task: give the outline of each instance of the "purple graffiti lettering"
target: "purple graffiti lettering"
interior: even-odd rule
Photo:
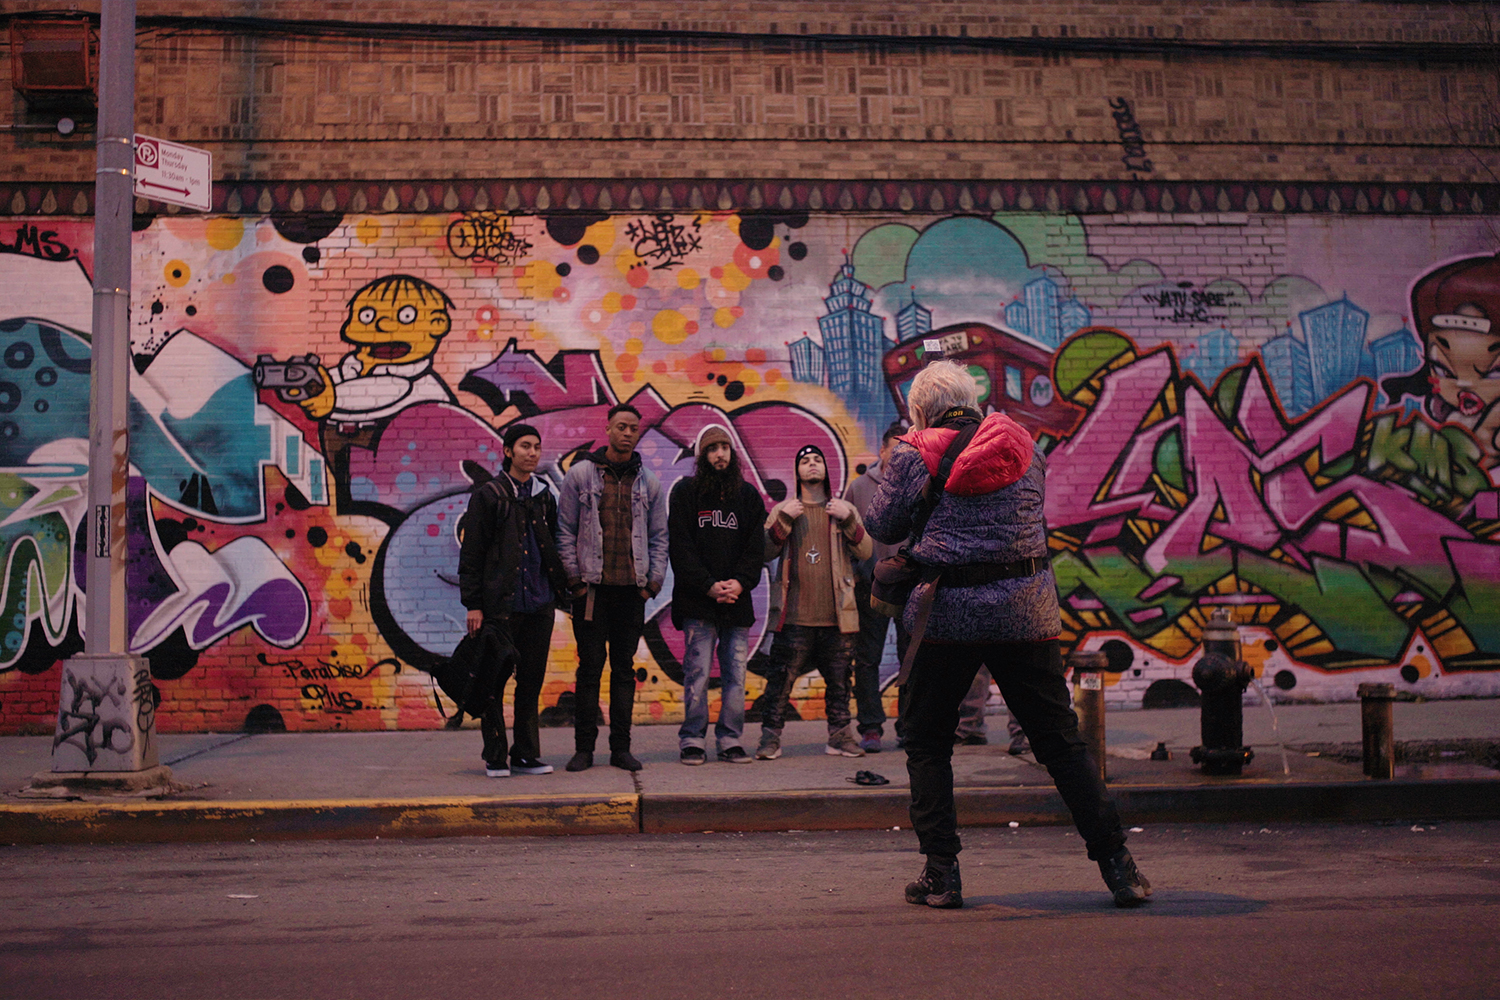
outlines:
[[[131,640],[131,651],[141,653],[155,646],[180,627],[193,649],[201,649],[247,624],[269,642],[284,648],[298,643],[306,633],[311,621],[311,606],[304,587],[264,541],[251,535],[232,540],[211,553],[197,542],[181,542],[165,553],[158,547],[157,556],[176,587],[137,628]]]
[[[1046,503],[1047,522],[1053,528],[1089,523],[1105,517],[1138,513],[1153,500],[1154,493],[1145,483],[1144,470],[1134,461],[1136,481],[1113,484],[1107,499],[1099,499],[1104,476],[1114,468],[1116,457],[1135,447],[1140,425],[1172,375],[1171,355],[1159,350],[1106,377],[1099,399],[1074,436],[1056,448],[1051,458]]]
[[[517,349],[517,339],[511,338],[497,356],[487,364],[467,372],[459,387],[480,396],[497,415],[514,406],[525,416],[562,409],[612,404],[617,401],[611,388],[597,351],[561,350],[546,364],[534,351]]]
[[[1098,402],[1075,436],[1053,451],[1047,517],[1054,528],[1093,523],[1088,542],[1104,543],[1117,535],[1121,516],[1145,516],[1163,525],[1144,553],[1144,566],[1154,573],[1201,558],[1208,537],[1265,553],[1277,550],[1310,571],[1314,556],[1403,568],[1442,594],[1454,583],[1455,551],[1493,553],[1493,548],[1459,549],[1474,536],[1403,488],[1351,473],[1328,485],[1315,484],[1303,461],[1314,452],[1324,466],[1356,452],[1371,389],[1359,383],[1295,425],[1287,426],[1276,413],[1259,367],[1250,367],[1234,423],[1225,423],[1196,384],[1181,382],[1182,413],[1141,430],[1140,424],[1170,383],[1169,355],[1157,351],[1106,376]],[[1168,431],[1178,431],[1187,501],[1180,511],[1157,504],[1150,481],[1157,445]],[[1354,501],[1370,517],[1370,527],[1349,527],[1318,519],[1337,501]],[[1137,595],[1143,601],[1156,600],[1180,580],[1164,576]],[[1142,624],[1150,619],[1132,612],[1131,620]]]

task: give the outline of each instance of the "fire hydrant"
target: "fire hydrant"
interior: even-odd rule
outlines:
[[[1222,608],[1213,613],[1202,634],[1203,653],[1192,674],[1195,683],[1201,692],[1201,734],[1203,745],[1191,749],[1191,761],[1201,765],[1205,775],[1240,775],[1244,765],[1253,760],[1253,749],[1243,745],[1243,722],[1242,697],[1252,677],[1251,667],[1242,660],[1238,631]]]

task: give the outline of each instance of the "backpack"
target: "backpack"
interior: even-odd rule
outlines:
[[[498,696],[497,679],[508,672],[503,669],[508,662],[513,668],[517,653],[504,628],[488,627],[462,637],[450,657],[440,658],[428,668],[436,686],[455,704],[455,711],[445,724],[445,728],[456,729],[461,727],[464,714],[479,718]],[[440,714],[444,714],[441,700],[433,693]]]

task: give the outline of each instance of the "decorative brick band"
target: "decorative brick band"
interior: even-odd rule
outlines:
[[[674,180],[561,180],[254,182],[215,183],[212,195],[215,214],[410,213],[495,210],[526,214],[569,211],[809,211],[823,213],[937,213],[1007,211],[1102,213],[1322,213],[1392,215],[1455,215],[1500,213],[1500,184],[1340,184],[1336,183],[1008,181],[984,182],[930,181]],[[93,185],[0,183],[0,215],[92,215]],[[137,198],[137,214],[176,213],[177,208]]]

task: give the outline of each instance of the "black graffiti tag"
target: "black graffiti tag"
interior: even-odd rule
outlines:
[[[53,747],[66,743],[81,749],[92,766],[102,749],[127,754],[135,744],[131,726],[117,714],[125,707],[126,695],[125,685],[119,677],[106,681],[87,676],[81,677],[68,668],[65,672],[57,729],[55,733]],[[123,735],[123,746],[116,746],[116,734]],[[108,705],[113,705],[115,710],[112,714]]]
[[[1152,172],[1154,168],[1152,162],[1146,155],[1143,133],[1128,99],[1121,97],[1110,99],[1109,105],[1113,110],[1113,117],[1116,122],[1120,140],[1124,151],[1122,161],[1126,169],[1135,174]]]
[[[1223,321],[1227,314],[1224,310],[1233,303],[1230,293],[1196,289],[1159,289],[1142,293],[1142,297],[1156,309],[1156,318],[1167,322],[1191,324]]]
[[[667,269],[682,263],[689,253],[701,248],[701,225],[696,216],[690,224],[678,224],[672,215],[659,215],[649,219],[638,219],[628,224],[625,230],[626,237],[632,241],[634,251],[640,258],[651,263],[652,269]]]
[[[142,738],[143,751],[149,748],[151,735],[154,731],[154,719],[156,708],[156,689],[152,681],[149,669],[136,670],[134,677],[134,705],[136,712],[136,727]]]
[[[36,225],[23,224],[17,227],[14,238],[8,243],[0,237],[0,253],[16,254],[36,257],[51,261],[62,261],[76,258],[77,252],[59,239],[56,232],[51,230],[41,231]]]
[[[463,217],[450,223],[447,232],[447,241],[450,252],[460,260],[476,259],[496,263],[515,263],[533,248],[531,243],[513,232],[511,216],[498,211],[468,212]]]
[[[300,689],[302,698],[318,702],[321,709],[330,714],[350,714],[363,708],[363,702],[350,692],[333,689],[323,684],[307,684]]]
[[[356,680],[372,676],[383,666],[392,665],[399,671],[399,662],[392,658],[387,658],[376,661],[365,667],[320,659],[310,665],[299,659],[272,660],[261,652],[256,658],[264,665],[283,668],[290,679],[307,681]]]

